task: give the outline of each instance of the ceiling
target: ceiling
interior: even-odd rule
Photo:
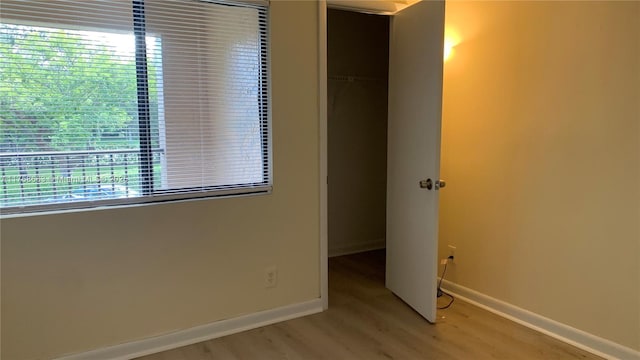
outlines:
[[[368,13],[388,15],[392,15],[422,0],[327,0],[327,4],[329,8],[358,11]]]

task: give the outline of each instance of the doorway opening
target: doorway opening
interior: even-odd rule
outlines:
[[[328,8],[327,15],[327,113],[328,185],[328,255],[331,257],[385,248],[386,225],[387,153],[389,46],[389,31],[390,17]]]
[[[330,10],[327,19],[320,22],[321,74],[321,174],[328,174],[328,185],[321,184],[321,216],[321,244],[322,260],[327,256],[359,252],[384,245],[384,283],[387,288],[430,322],[436,322],[438,222],[438,187],[432,186],[439,178],[440,141],[444,32],[444,2],[422,2],[393,13],[393,19]],[[321,291],[324,306],[328,307],[327,270],[321,271]],[[381,31],[372,30],[362,23],[364,18],[385,21]],[[337,57],[345,54],[353,54],[344,61]],[[382,74],[372,71],[381,63]],[[348,125],[352,127],[343,132],[338,128]],[[321,2],[321,16],[326,13]],[[356,64],[349,66],[349,61],[354,59]],[[380,94],[378,100],[370,94]],[[320,266],[328,269],[324,261]],[[339,22],[341,15],[347,19]]]

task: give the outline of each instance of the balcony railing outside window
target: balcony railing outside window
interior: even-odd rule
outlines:
[[[0,207],[15,207],[66,202],[127,198],[141,196],[141,178],[139,168],[139,150],[101,150],[96,151],[33,152],[27,153],[0,153]],[[155,184],[153,188],[161,188],[162,168],[164,149],[154,149],[152,153]]]

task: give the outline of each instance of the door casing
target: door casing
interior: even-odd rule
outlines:
[[[320,255],[319,263],[320,271],[320,293],[323,309],[328,309],[328,195],[328,146],[327,139],[328,135],[327,126],[327,82],[328,77],[327,68],[327,4],[326,0],[318,0],[318,41],[319,45],[318,54],[318,58],[319,69],[318,73],[319,119],[319,150],[320,154],[319,165],[319,175],[320,193],[319,191],[320,215],[319,223],[320,227],[320,247],[319,251]],[[435,255],[434,265],[437,269],[437,255]],[[366,10],[361,12],[369,13]]]

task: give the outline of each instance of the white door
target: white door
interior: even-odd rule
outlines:
[[[389,82],[388,166],[387,181],[387,234],[386,286],[430,322],[435,322],[436,310],[438,199],[437,182],[439,178],[440,136],[441,123],[444,28],[444,1],[422,1],[393,16],[391,20]],[[427,179],[431,180],[431,189],[423,188],[426,184]]]

